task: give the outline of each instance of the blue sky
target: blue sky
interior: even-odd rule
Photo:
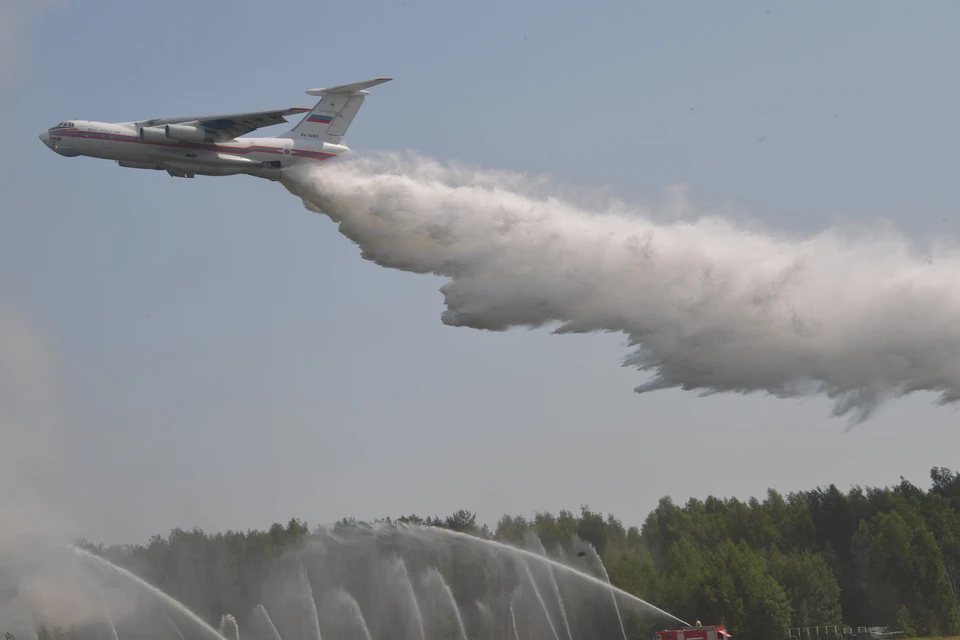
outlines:
[[[849,433],[826,401],[630,392],[644,377],[617,364],[627,352],[621,336],[553,336],[545,331],[478,332],[441,325],[441,279],[390,271],[360,259],[357,248],[278,185],[250,178],[177,180],[160,173],[120,169],[111,162],[57,157],[37,141],[38,132],[68,117],[112,121],[313,105],[305,89],[383,76],[396,79],[373,90],[346,139],[355,150],[404,149],[491,168],[551,174],[573,184],[612,187],[641,201],[655,201],[680,183],[695,204],[733,207],[775,230],[811,234],[839,221],[885,218],[918,239],[959,235],[960,85],[953,81],[960,4],[945,2],[688,3],[448,2],[361,3],[145,2],[122,8],[103,1],[15,2],[5,11],[0,35],[17,33],[0,51],[0,110],[10,151],[0,158],[0,370],[4,462],[17,471],[2,495],[6,502],[39,504],[69,521],[71,531],[102,541],[140,541],[174,527],[249,528],[296,516],[311,522],[472,509],[491,526],[500,514],[590,506],[639,525],[660,496],[761,495],[768,486],[787,491],[833,482],[839,485],[896,483],[901,475],[925,486],[930,466],[958,466],[958,415],[924,395],[897,401]]]

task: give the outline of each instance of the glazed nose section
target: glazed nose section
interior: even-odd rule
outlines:
[[[39,138],[44,145],[49,146],[49,135],[48,131],[45,131],[40,134],[39,133]]]

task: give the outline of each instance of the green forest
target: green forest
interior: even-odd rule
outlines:
[[[441,527],[519,545],[529,531],[536,531],[546,549],[568,546],[576,536],[592,545],[601,557],[613,584],[687,620],[723,625],[743,640],[784,640],[790,628],[830,625],[895,627],[909,636],[960,635],[960,474],[945,468],[934,468],[928,491],[903,480],[896,487],[854,488],[844,492],[833,486],[783,495],[771,489],[763,499],[692,499],[680,506],[665,496],[640,526],[627,526],[613,515],[601,515],[584,506],[578,512],[536,513],[532,518],[504,515],[494,527],[478,524],[473,513],[464,509],[446,517],[403,516],[392,521]],[[264,531],[208,533],[175,529],[167,537],[157,535],[144,545],[103,546],[80,540],[79,545],[141,575],[213,623],[224,613],[242,612],[256,605],[256,589],[272,563],[314,533],[303,520],[293,519]],[[365,524],[347,517],[332,527],[340,531]]]

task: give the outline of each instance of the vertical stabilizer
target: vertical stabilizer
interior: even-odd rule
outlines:
[[[335,144],[342,144],[344,136],[369,92],[365,89],[390,81],[390,78],[380,78],[372,80],[328,88],[307,90],[306,94],[322,97],[315,107],[285,136],[296,139],[313,140]]]

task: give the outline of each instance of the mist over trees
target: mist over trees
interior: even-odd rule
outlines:
[[[960,634],[960,474],[945,468],[931,470],[932,487],[925,491],[904,480],[892,488],[853,488],[845,493],[833,486],[783,495],[771,489],[763,500],[691,499],[681,507],[665,496],[640,526],[626,526],[613,515],[604,516],[584,506],[578,512],[538,513],[532,518],[504,515],[493,529],[476,522],[475,514],[464,509],[446,517],[403,516],[393,521],[448,529],[519,546],[534,531],[550,555],[576,556],[575,539],[591,544],[602,559],[612,584],[692,623],[723,624],[742,640],[783,640],[789,628],[823,625],[890,625],[910,635],[932,636]],[[266,531],[208,533],[175,529],[167,537],[156,535],[145,544],[106,547],[81,540],[78,545],[138,574],[215,624],[222,614],[247,612],[255,606],[272,567],[284,554],[325,529],[310,530],[306,522],[293,518],[285,525],[275,524]],[[489,587],[467,575],[449,577],[454,592],[472,594]],[[331,528],[334,533],[372,524],[345,518]],[[650,629],[632,628],[627,635],[648,638]]]

